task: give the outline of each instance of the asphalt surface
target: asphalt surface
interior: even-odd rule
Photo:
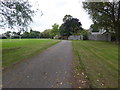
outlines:
[[[59,43],[49,48],[43,52],[33,57],[28,60],[26,60],[19,64],[15,65],[12,69],[8,69],[7,71],[3,72],[2,82],[3,84],[3,88],[72,88],[72,68],[72,46],[71,41],[64,40]]]

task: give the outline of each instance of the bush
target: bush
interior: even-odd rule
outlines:
[[[83,40],[88,40],[88,31],[84,30],[82,30],[81,33],[83,36]]]

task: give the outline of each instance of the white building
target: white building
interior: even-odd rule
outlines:
[[[98,40],[107,41],[111,41],[111,34],[108,32],[91,32],[88,36],[89,40]]]
[[[83,35],[72,35],[68,37],[68,40],[83,40]]]

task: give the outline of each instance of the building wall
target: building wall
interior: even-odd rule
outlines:
[[[88,38],[90,39],[88,40],[98,40],[107,41],[111,41],[111,34],[109,33],[98,34],[100,33],[96,34],[89,34]]]
[[[83,36],[81,35],[72,35],[67,38],[70,40],[83,40]]]

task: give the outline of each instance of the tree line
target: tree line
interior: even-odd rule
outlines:
[[[88,13],[91,17],[93,21],[93,23],[90,28],[90,30],[97,32],[99,32],[101,29],[112,34],[115,38],[116,41],[119,42],[120,32],[119,34],[120,26],[120,1],[118,0],[117,0],[113,2],[102,2],[104,0],[100,0],[101,2],[83,2],[83,7]],[[0,16],[1,14],[0,21],[0,27],[5,27],[12,28],[16,27],[19,28],[19,32],[16,33],[20,36],[20,32],[23,32],[23,34],[21,34],[21,37],[30,37],[35,38],[34,34],[35,35],[36,34],[38,38],[38,32],[34,31],[27,32],[26,30],[25,30],[32,21],[32,17],[36,11],[37,10],[32,10],[31,7],[32,7],[28,1],[20,0],[1,0],[0,3]],[[83,34],[86,38],[87,40],[87,34],[88,32],[82,28],[81,22],[76,18],[74,18],[70,15],[65,15],[63,19],[63,23],[59,26],[58,24],[54,24],[52,27],[52,29],[48,29],[42,32],[39,32],[39,37],[46,38],[51,38],[58,37],[64,39],[69,37],[67,36],[74,35]],[[9,31],[5,33],[9,36],[10,32]]]
[[[52,38],[59,39],[66,39],[71,35],[78,35],[82,34],[84,37],[84,39],[87,39],[87,34],[88,32],[82,28],[82,25],[80,21],[78,20],[80,19],[74,18],[70,15],[65,15],[63,18],[63,22],[60,26],[56,23],[52,25],[52,29],[47,29],[42,32],[36,31],[31,29],[29,32],[25,30],[16,32],[14,31],[15,32],[8,31],[3,34],[2,38],[49,38],[54,39]]]
[[[52,29],[48,29],[44,31],[41,33],[41,37],[46,38],[50,38],[65,39],[69,39],[67,38],[71,35],[83,35],[83,39],[86,40],[88,39],[88,34],[89,34],[88,30],[83,29],[82,26],[81,22],[78,20],[80,19],[74,18],[70,15],[65,15],[63,18],[63,22],[59,27],[59,25],[55,23],[56,24],[52,25]]]

